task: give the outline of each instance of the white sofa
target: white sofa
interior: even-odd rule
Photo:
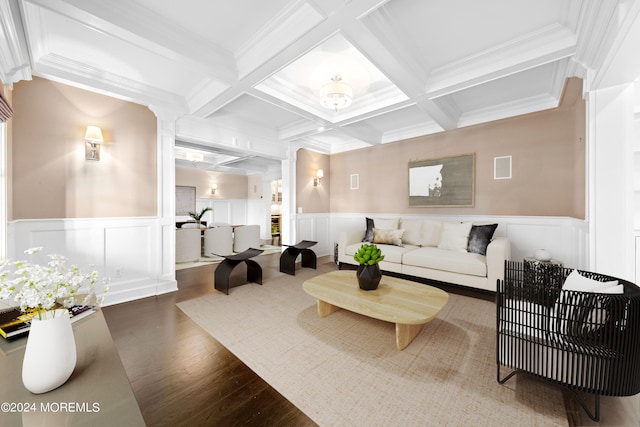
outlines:
[[[475,244],[479,232],[494,234],[489,225],[483,224],[462,223],[415,218],[372,218],[376,237],[381,237],[383,242],[388,242],[391,235],[391,244],[374,242],[382,251],[385,257],[379,267],[385,271],[496,292],[498,278],[503,280],[505,260],[510,260],[511,249],[509,240],[503,237],[490,237],[478,251],[478,245],[468,246],[472,228]],[[363,239],[368,230],[341,232],[339,236],[338,249],[338,259],[341,269],[345,264],[358,265],[352,256],[363,243]],[[486,246],[486,256],[481,253]]]

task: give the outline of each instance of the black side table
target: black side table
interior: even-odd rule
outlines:
[[[228,295],[229,291],[229,277],[234,268],[240,263],[244,261],[247,265],[247,283],[252,282],[262,285],[262,268],[258,263],[250,259],[262,253],[261,249],[250,248],[238,254],[223,256],[225,258],[215,270],[214,277],[214,287]]]
[[[563,263],[557,260],[542,261],[534,258],[525,258],[524,263],[523,280],[526,285],[529,292],[528,299],[532,302],[551,307],[553,306],[564,281],[562,273]]]
[[[295,263],[299,254],[302,254],[302,267],[306,267],[316,269],[317,263],[317,258],[315,253],[310,248],[318,243],[314,241],[303,240],[295,245],[282,245],[287,247],[281,255],[280,262],[280,272],[292,275],[295,275]]]

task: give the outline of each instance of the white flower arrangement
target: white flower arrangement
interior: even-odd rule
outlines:
[[[61,255],[48,254],[49,261],[45,265],[39,264],[33,264],[26,261],[14,261],[6,260],[0,261],[0,301],[13,300],[20,305],[20,310],[24,312],[36,309],[40,314],[59,307],[61,303],[66,308],[78,303],[85,305],[101,304],[104,294],[108,292],[108,285],[109,281],[107,278],[99,279],[97,272],[84,273],[76,266],[67,267],[65,257]],[[99,281],[105,285],[102,294],[98,299],[95,292],[95,286]],[[42,251],[42,247],[27,249],[24,254],[33,255]],[[77,302],[77,298],[83,297],[82,302]]]

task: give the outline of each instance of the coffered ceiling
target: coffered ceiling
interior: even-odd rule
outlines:
[[[329,154],[457,128],[551,108],[558,106],[565,79],[597,73],[627,21],[639,13],[637,0],[234,0],[0,0],[0,29],[4,37],[0,44],[0,77],[6,85],[36,75],[143,104],[164,117],[177,117],[177,162],[181,165],[188,151],[204,152],[203,168],[251,173],[277,169],[294,148],[303,147]],[[337,111],[319,105],[320,90],[336,73],[353,88],[353,104]]]

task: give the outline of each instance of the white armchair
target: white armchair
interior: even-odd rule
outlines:
[[[218,226],[218,227],[207,229],[204,233],[204,257],[211,257],[216,255],[221,256],[233,254],[233,231],[231,226]]]
[[[234,252],[239,253],[251,248],[259,249],[261,245],[260,240],[260,225],[247,225],[245,226],[239,226],[234,229]]]
[[[201,234],[200,229],[194,228],[185,229],[181,228],[176,230],[175,257],[177,263],[191,262],[199,260],[201,252]]]

